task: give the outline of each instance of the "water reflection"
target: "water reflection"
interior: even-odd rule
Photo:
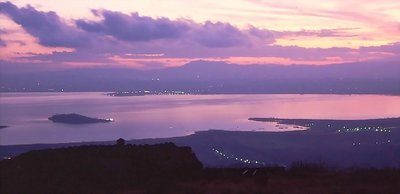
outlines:
[[[101,93],[2,93],[0,100],[0,125],[6,125],[11,126],[0,130],[0,144],[43,143],[113,140],[120,137],[127,139],[180,136],[190,134],[195,131],[211,129],[262,131],[290,130],[294,128],[277,127],[273,123],[249,122],[246,118],[253,117],[312,118],[346,119],[357,119],[395,117],[400,116],[400,97],[396,96],[368,95],[214,95],[152,96],[114,97],[107,96]],[[60,113],[77,113],[91,117],[108,118],[114,118],[116,122],[88,125],[74,126],[50,123],[46,117]]]

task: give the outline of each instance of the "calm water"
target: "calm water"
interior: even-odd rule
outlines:
[[[8,125],[8,128],[0,129],[0,144],[56,143],[69,142],[114,140],[120,137],[129,139],[181,136],[193,133],[195,131],[213,129],[238,130],[276,131],[281,130],[273,124],[257,122],[246,120],[250,117],[316,118],[345,119],[357,119],[395,117],[400,116],[400,96],[368,95],[205,95],[110,97],[102,93],[2,93],[0,99],[0,125]],[[81,125],[56,124],[47,120],[48,116],[62,113],[78,113],[86,116],[102,118],[114,118],[116,122]]]

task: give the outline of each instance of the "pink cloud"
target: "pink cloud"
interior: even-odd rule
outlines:
[[[368,47],[354,48],[339,47],[323,48],[306,48],[298,46],[284,46],[276,44],[276,40],[293,37],[316,37],[336,37],[340,38],[358,36],[353,31],[359,28],[339,28],[314,30],[282,31],[265,29],[249,26],[243,29],[229,23],[208,21],[201,23],[185,19],[173,20],[165,17],[157,18],[142,16],[137,13],[129,14],[106,10],[97,10],[92,12],[100,18],[96,20],[76,19],[73,24],[68,23],[54,12],[47,12],[39,11],[30,6],[20,8],[9,2],[2,2],[0,6],[0,13],[7,15],[16,23],[20,25],[26,32],[38,40],[39,45],[50,47],[65,47],[73,49],[65,52],[40,53],[15,57],[14,61],[32,62],[36,61],[46,61],[55,65],[78,66],[113,65],[124,65],[139,68],[157,68],[169,66],[177,66],[192,60],[202,59],[215,60],[224,60],[234,63],[242,62],[291,64],[295,63],[308,64],[326,64],[385,58],[399,56],[399,43]],[[331,11],[321,13],[317,12],[312,14],[329,17],[340,15],[344,18],[350,17],[362,20],[367,20],[371,17],[344,11]],[[2,49],[10,48],[5,43]]]

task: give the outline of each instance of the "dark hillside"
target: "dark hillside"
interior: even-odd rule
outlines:
[[[396,168],[378,169],[369,168],[336,170],[328,167],[322,163],[312,164],[299,162],[287,167],[280,166],[216,168],[203,168],[189,147],[178,147],[171,143],[152,145],[125,145],[121,138],[116,145],[95,145],[43,150],[39,151],[31,151],[13,158],[0,161],[0,194],[27,194],[31,193],[50,194],[66,193],[123,194],[241,194],[342,194],[398,194],[400,189],[400,170]]]
[[[58,149],[52,149],[28,152],[9,160],[3,160],[0,162],[1,180],[1,193],[49,193],[88,193],[112,190],[124,190],[124,188],[138,188],[147,187],[151,185],[168,184],[173,181],[177,180],[190,179],[197,175],[202,170],[202,165],[197,159],[189,147],[177,147],[171,143],[151,145],[141,145],[87,146],[73,147]]]

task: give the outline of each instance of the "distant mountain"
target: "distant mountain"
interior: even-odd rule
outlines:
[[[316,78],[365,78],[369,79],[374,78],[378,79],[385,78],[396,78],[400,76],[400,64],[388,62],[372,62],[354,63],[325,65],[286,65],[288,66],[271,64],[261,65],[245,65],[229,64],[222,62],[217,62],[201,61],[202,60],[192,62],[180,67],[161,70],[152,71],[152,73],[166,79],[183,78],[198,78],[196,77],[211,79],[232,79],[236,78],[247,79],[277,79]],[[184,75],[179,75],[180,72]]]
[[[400,94],[400,63],[391,61],[381,62],[376,61],[326,65],[276,65],[272,64],[260,65],[246,65],[230,64],[223,62],[215,62],[199,60],[177,67],[143,71],[126,68],[82,68],[58,71],[12,74],[0,73],[0,79],[1,87],[0,91],[4,92],[17,91],[121,91],[144,90],[177,90],[200,93],[371,93]]]

